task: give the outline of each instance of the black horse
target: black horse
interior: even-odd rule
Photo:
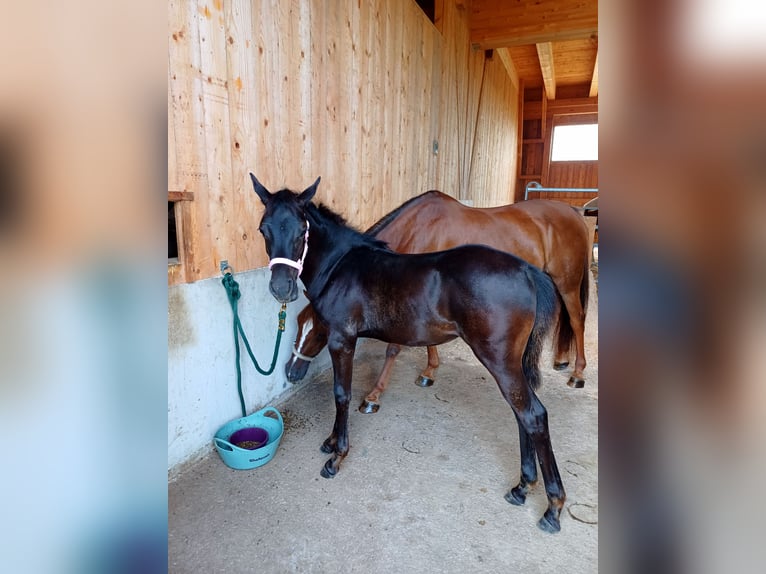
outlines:
[[[320,473],[325,479],[334,477],[349,450],[348,419],[354,354],[357,338],[368,337],[408,346],[439,345],[460,336],[496,380],[501,392],[513,410],[519,427],[521,468],[519,483],[504,496],[508,502],[519,505],[524,503],[530,486],[537,481],[537,462],[539,458],[549,505],[538,525],[548,533],[560,530],[559,516],[566,497],[550,441],[546,409],[533,391],[540,385],[539,360],[543,342],[559,309],[558,294],[550,278],[537,268],[512,255],[485,246],[471,245],[429,254],[403,255],[389,250],[383,242],[355,230],[327,207],[311,203],[320,179],[300,194],[284,189],[272,194],[250,173],[255,191],[266,207],[260,225],[271,267],[270,293],[282,304],[298,298],[297,280],[300,275],[316,313],[328,329],[328,345],[334,371],[336,418],[331,435],[324,441],[321,450],[332,455]]]

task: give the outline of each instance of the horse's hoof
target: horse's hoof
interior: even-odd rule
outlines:
[[[572,388],[583,388],[585,384],[585,380],[581,378],[572,376],[570,376],[569,381],[568,379],[567,385]]]
[[[335,452],[335,446],[331,443],[327,441],[326,441],[320,446],[320,451],[326,454],[331,454]]]
[[[326,462],[324,466],[320,472],[320,475],[324,478],[329,479],[334,478],[337,473],[337,471],[333,468],[332,463],[332,458]]]
[[[380,405],[376,403],[365,400],[360,406],[359,409],[360,412],[366,414],[373,414],[378,412]]]
[[[517,486],[508,492],[504,497],[506,501],[514,505],[519,506],[524,505],[526,500],[526,495],[521,488]]]
[[[553,366],[554,370],[559,371],[567,369],[569,365],[568,361],[564,362],[554,362]]]
[[[561,529],[560,523],[558,519],[551,514],[553,513],[546,512],[543,516],[538,522],[538,527],[542,530],[549,533],[553,534],[559,532]]]
[[[424,388],[432,386],[434,384],[434,380],[428,377],[422,375],[418,377],[418,378],[415,382],[415,384],[419,386]]]

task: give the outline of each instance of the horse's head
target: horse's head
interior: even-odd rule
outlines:
[[[273,296],[282,304],[296,300],[298,296],[297,280],[301,273],[308,246],[309,225],[304,210],[316,192],[320,178],[300,194],[284,189],[272,194],[250,173],[255,191],[266,207],[259,228],[264,239],[267,253],[270,259],[269,266],[272,272],[269,288]]]
[[[295,345],[291,356],[285,365],[285,373],[288,381],[296,382],[304,378],[311,360],[317,356],[327,343],[327,330],[315,314],[311,305],[307,305],[297,316],[298,328]]]

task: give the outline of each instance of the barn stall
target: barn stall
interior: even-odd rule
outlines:
[[[442,418],[475,417],[470,409],[437,417],[416,399],[441,402],[435,393],[393,380],[388,402],[378,415],[352,415],[352,453],[335,481],[319,480],[319,436],[332,427],[331,365],[326,350],[313,362],[305,383],[288,384],[282,370],[296,335],[295,317],[307,300],[290,303],[275,373],[261,377],[243,354],[243,397],[248,413],[275,404],[287,414],[284,444],[271,463],[251,471],[234,471],[222,465],[211,441],[218,428],[241,415],[237,394],[231,310],[220,277],[227,264],[241,286],[240,317],[257,359],[268,365],[273,348],[279,305],[268,292],[267,256],[257,229],[263,206],[254,195],[247,172],[251,171],[268,187],[301,190],[322,176],[317,198],[362,230],[401,203],[429,189],[438,189],[475,208],[522,201],[527,183],[534,180],[546,188],[598,188],[597,160],[550,161],[555,126],[598,122],[597,2],[544,1],[507,4],[489,1],[370,1],[340,4],[316,1],[266,2],[169,2],[168,177],[169,241],[168,460],[170,484],[170,570],[189,571],[205,557],[210,571],[249,571],[253,564],[266,571],[319,571],[343,564],[319,534],[275,539],[277,533],[297,527],[281,513],[322,524],[333,516],[339,533],[350,535],[360,528],[346,518],[410,508],[404,532],[438,536],[439,530],[424,517],[446,518],[433,508],[450,508],[451,515],[475,503],[504,518],[494,525],[506,545],[509,528],[518,530],[523,551],[493,555],[491,541],[462,557],[465,566],[533,561],[533,547],[550,543],[533,526],[545,493],[536,490],[536,508],[519,510],[502,500],[503,490],[468,483],[476,464],[493,466],[506,489],[519,473],[515,424],[496,434],[492,424],[514,422],[492,379],[460,342],[450,343],[443,371],[451,357],[470,372],[446,375],[441,398],[454,405],[466,396],[456,386],[454,401],[446,382],[466,377],[483,382],[480,394],[491,404],[487,432],[440,428]],[[563,523],[561,556],[580,555],[570,571],[593,571],[595,551],[597,361],[594,293],[590,306],[588,387],[578,395],[566,394],[565,377],[546,366],[541,397],[551,413],[552,436],[565,480],[590,476]],[[466,496],[457,509],[428,498],[426,508],[411,507],[424,496],[408,489],[413,477],[400,454],[435,458],[416,478],[432,484],[443,471],[435,443],[421,437],[440,433],[453,438],[454,461],[476,451],[490,460],[471,460],[457,490],[444,489],[443,497]],[[357,394],[370,385],[383,355],[380,343],[360,343],[354,389]],[[367,559],[372,571],[389,571],[381,560],[391,552],[382,531],[397,530],[397,523],[365,519],[366,531],[382,555]],[[488,518],[476,517],[443,538],[444,545],[460,533],[482,536]],[[410,438],[392,438],[400,452],[365,453],[398,427]],[[410,349],[399,362],[400,377],[408,379],[423,355]],[[539,196],[581,205],[596,194],[540,192]],[[237,543],[250,536],[249,524],[260,532],[257,544],[235,557]],[[289,473],[298,490],[279,494],[278,470]],[[430,422],[425,429],[404,427],[412,408]],[[229,535],[215,528],[217,543],[206,547],[210,525],[232,524]],[[361,452],[381,468],[350,462]],[[387,469],[396,471],[384,487],[374,481]],[[417,544],[401,555],[417,563]],[[451,552],[430,552],[430,560],[446,560]],[[289,558],[291,544],[299,544],[300,556]],[[211,505],[227,515],[211,519]]]

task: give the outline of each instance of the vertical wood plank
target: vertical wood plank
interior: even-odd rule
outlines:
[[[172,76],[171,72],[172,62],[168,61],[168,85],[167,96],[168,100],[167,129],[168,146],[167,189],[181,191],[181,184],[178,177],[177,158],[176,160],[177,147],[175,133],[175,124],[173,114],[174,109],[172,95],[170,87],[172,83]]]
[[[328,13],[323,3],[312,3],[310,18],[310,87],[312,94],[309,104],[311,112],[309,119],[312,155],[312,170],[316,175],[311,177],[322,176],[322,182],[319,189],[319,195],[324,203],[331,205],[327,195],[332,188],[331,178],[326,168],[326,163],[329,152],[327,147],[331,145],[328,127],[328,120],[330,111],[329,106],[327,78],[329,72],[327,63],[328,59],[327,24]]]
[[[198,261],[199,273],[197,279],[213,276],[219,273],[219,261],[234,256],[229,215],[231,211],[231,174],[230,131],[225,23],[222,1],[207,2],[202,0],[197,3],[200,40],[200,70],[202,77],[202,94],[205,111],[205,130],[208,183],[206,200],[210,208],[207,215],[207,225],[210,231],[210,242],[205,250],[201,250]]]
[[[195,202],[182,204],[177,222],[182,227],[181,242],[179,246],[179,258],[182,262],[183,272],[169,279],[173,280],[192,281],[201,274],[197,256],[210,241],[205,229],[208,207],[205,196],[207,188],[206,140],[202,84],[199,72],[200,66],[200,38],[195,4],[174,0],[169,3],[169,43],[170,90],[172,105],[169,115],[173,118],[176,152],[176,169],[178,190],[194,192]]]
[[[253,192],[248,172],[253,169],[260,178],[256,165],[249,165],[250,158],[256,157],[257,136],[254,132],[257,125],[257,117],[255,112],[258,108],[259,97],[255,87],[256,82],[255,63],[253,51],[252,9],[250,3],[225,0],[224,7],[228,85],[229,119],[231,167],[228,227],[231,231],[229,249],[229,264],[236,270],[253,268],[264,265],[267,260],[257,228],[262,211],[262,205]]]

